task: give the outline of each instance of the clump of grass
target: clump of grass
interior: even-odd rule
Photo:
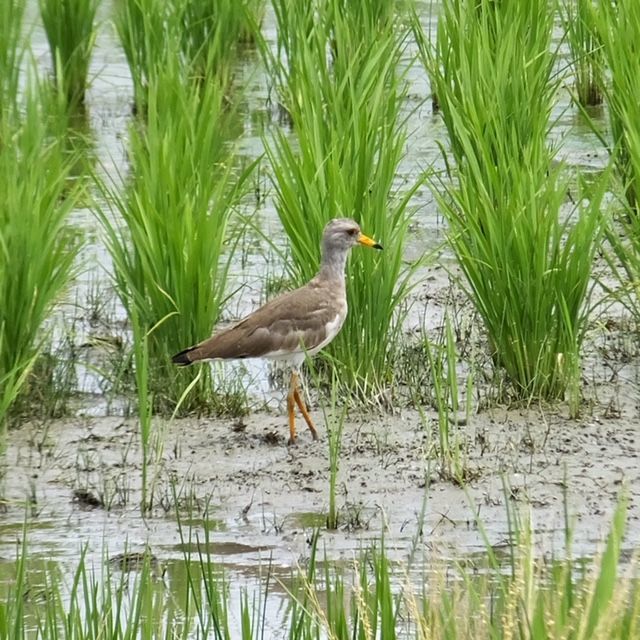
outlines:
[[[570,62],[574,75],[575,94],[579,104],[583,106],[594,106],[602,103],[604,82],[602,46],[596,28],[596,12],[600,10],[593,0],[561,0],[559,4],[566,40],[569,46],[571,58]]]
[[[113,258],[116,290],[130,318],[136,317],[142,332],[148,338],[150,386],[156,410],[169,414],[198,370],[177,368],[171,364],[171,356],[178,351],[207,337],[212,331],[228,294],[226,288],[227,276],[237,236],[229,217],[249,186],[253,165],[238,167],[229,149],[226,128],[230,112],[223,95],[213,83],[199,87],[181,76],[181,66],[168,64],[149,85],[147,123],[143,126],[133,124],[130,135],[131,179],[123,194],[102,183],[107,200],[124,222],[123,228],[104,207],[98,212],[107,232],[109,249]],[[197,383],[184,404],[184,409],[203,408],[212,404],[211,372],[208,367],[201,370]]]
[[[458,355],[456,347],[454,331],[448,314],[440,334],[434,343],[425,337],[424,350],[426,355],[432,390],[432,403],[437,412],[438,422],[438,455],[440,463],[440,474],[442,478],[464,484],[466,472],[462,444],[455,430],[459,421],[460,397],[457,368]],[[470,404],[473,381],[473,377],[470,372],[467,378],[466,398],[467,402],[464,419],[459,422],[467,422],[471,412]]]
[[[468,293],[485,325],[496,364],[505,370],[519,397],[560,398],[579,381],[579,355],[587,319],[591,269],[600,236],[599,206],[603,183],[569,212],[563,209],[568,180],[546,140],[558,81],[551,78],[556,58],[550,47],[554,17],[545,0],[495,3],[489,0],[449,0],[440,15],[436,50],[422,46],[422,57],[434,81],[455,164],[440,181],[432,181],[435,196],[450,225],[449,240],[463,272]]]
[[[44,342],[25,380],[22,388],[10,410],[10,422],[18,423],[23,420],[37,419],[48,420],[65,416],[69,410],[69,402],[77,385],[76,367],[77,357],[73,340],[73,330],[65,330],[65,333],[53,331],[49,334],[50,339]],[[61,323],[54,322],[57,328]]]
[[[73,265],[79,249],[79,237],[66,226],[66,221],[77,197],[77,192],[68,187],[67,178],[74,160],[65,155],[61,142],[49,138],[37,90],[30,87],[26,93],[23,113],[17,118],[0,118],[0,140],[11,142],[0,146],[0,435],[6,425],[7,413],[23,387],[45,342],[46,334],[43,328],[56,302],[60,300],[74,273]]]
[[[608,108],[611,136],[611,140],[607,139],[593,126],[604,147],[609,149],[619,182],[616,186],[616,191],[622,194],[607,229],[607,239],[611,250],[605,254],[609,264],[620,285],[619,289],[611,293],[627,306],[636,321],[640,324],[640,78],[637,72],[637,57],[636,44],[640,38],[640,5],[624,0],[618,3],[602,2],[594,15],[595,25],[603,50],[603,59],[609,69],[610,80],[605,87],[605,96]]]
[[[623,202],[618,212],[623,215],[612,215],[606,230],[606,234],[609,250],[605,254],[609,266],[617,282],[617,288],[613,289],[605,282],[601,283],[607,292],[614,298],[620,301],[632,315],[637,327],[640,326],[640,217],[629,210],[627,204]],[[640,143],[632,152],[640,157]]]
[[[238,55],[241,44],[255,39],[254,29],[258,25],[265,10],[265,0],[208,0],[197,2],[189,0],[177,0],[183,54],[188,62],[190,73],[197,79],[202,81],[211,80],[211,75],[218,80],[224,88],[233,74],[233,65]]]
[[[95,19],[100,0],[39,0],[40,12],[51,54],[56,84],[63,94],[70,108],[83,108],[85,103],[85,96],[89,81],[88,75],[91,56],[95,42]]]
[[[245,0],[246,12],[246,19],[241,23],[238,35],[238,40],[241,45],[254,45],[259,39],[260,34],[259,31],[262,25],[266,11],[266,0]]]
[[[27,0],[4,0],[0,5],[0,117],[3,117],[5,112],[17,107],[17,100],[21,63],[25,50],[25,45],[22,34],[22,26],[25,8]]]
[[[629,208],[636,216],[640,214],[640,77],[637,71],[637,44],[640,38],[640,5],[632,0],[622,0],[618,2],[602,2],[596,16],[597,32],[602,43],[605,60],[610,72],[610,83],[605,92],[609,112],[610,126],[612,137],[612,153]]]
[[[277,0],[274,5],[278,23],[279,57],[269,60],[283,105],[292,120],[295,140],[279,129],[267,143],[267,154],[272,165],[277,211],[291,244],[290,278],[297,286],[314,276],[319,263],[321,233],[327,221],[335,217],[352,217],[359,221],[364,232],[377,238],[386,250],[380,254],[353,250],[348,271],[347,295],[350,312],[342,331],[326,350],[344,388],[365,398],[393,382],[393,360],[398,341],[398,331],[409,288],[410,271],[402,261],[404,243],[412,213],[408,206],[414,187],[410,186],[403,195],[396,192],[394,182],[407,136],[401,111],[407,84],[398,69],[407,31],[399,21],[374,22],[367,38],[362,37],[359,11],[336,0],[307,3],[290,0]]]
[[[427,593],[417,601],[414,610],[418,623],[418,638],[477,638],[481,640],[512,634],[517,638],[626,638],[631,629],[637,634],[637,608],[640,604],[640,590],[635,580],[619,575],[620,552],[625,528],[626,508],[623,500],[614,515],[605,551],[590,572],[569,557],[564,560],[541,561],[535,558],[533,537],[529,523],[523,525],[515,534],[510,573],[501,572],[498,559],[487,543],[486,566],[462,569],[457,580],[445,580],[442,573],[436,574],[436,580],[429,584]]]
[[[176,29],[176,21],[170,16],[171,3],[164,0],[119,0],[115,7],[114,23],[131,73],[134,93],[134,110],[140,113],[146,112],[148,98],[147,93],[150,83],[156,78],[159,71],[164,68],[169,52],[175,53]]]
[[[228,92],[233,76],[233,68],[239,54],[239,45],[242,41],[251,40],[264,12],[265,0],[206,0],[195,2],[191,0],[120,0],[116,9],[115,20],[116,28],[128,62],[134,86],[134,108],[140,113],[146,113],[148,88],[168,62],[181,64],[183,75],[200,84],[206,81],[218,84],[222,92]]]

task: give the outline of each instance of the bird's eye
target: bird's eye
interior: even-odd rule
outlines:
[[[353,236],[357,235],[358,231],[358,229],[354,228],[352,228],[348,230],[348,234],[351,236]]]

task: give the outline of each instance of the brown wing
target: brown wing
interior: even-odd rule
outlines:
[[[236,324],[193,347],[182,352],[172,358],[175,363],[185,365],[201,360],[214,359],[234,359],[263,356],[275,352],[298,352],[304,349],[310,350],[322,343],[326,337],[326,325],[335,320],[337,315],[347,311],[342,293],[331,290],[324,284],[320,284],[313,281],[303,287],[284,294],[267,303]]]

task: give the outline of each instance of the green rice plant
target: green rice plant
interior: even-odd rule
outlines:
[[[523,3],[513,0],[497,3],[487,0],[447,0],[440,15],[436,50],[422,42],[421,56],[435,82],[455,168],[448,164],[448,176],[432,180],[433,192],[450,225],[449,240],[463,272],[468,294],[484,323],[494,360],[506,373],[519,397],[561,398],[568,388],[578,388],[580,351],[587,320],[591,269],[601,234],[600,202],[604,186],[604,178],[592,191],[588,202],[580,195],[577,206],[567,212],[564,203],[569,181],[546,140],[558,81],[551,78],[556,57],[550,48],[553,19],[546,0]]]
[[[166,64],[180,64],[183,75],[200,84],[206,81],[215,81],[221,91],[228,92],[242,43],[255,38],[255,33],[264,13],[266,0],[118,0],[115,17],[116,26],[131,72],[134,88],[135,110],[145,114],[148,86]]]
[[[186,410],[213,406],[217,397],[213,395],[211,371],[208,367],[201,371],[175,368],[171,363],[171,355],[209,335],[218,319],[228,293],[226,289],[227,275],[238,237],[229,217],[249,187],[254,164],[238,168],[229,148],[226,129],[230,112],[220,91],[212,83],[199,87],[182,77],[179,64],[167,64],[149,86],[147,122],[144,126],[134,123],[130,131],[131,180],[122,194],[108,184],[99,183],[108,203],[98,208],[98,214],[104,226],[114,265],[116,290],[130,318],[137,318],[143,335],[148,335],[150,384],[155,410],[170,413],[184,390],[197,374],[197,381],[183,406]]]
[[[47,322],[50,338],[44,342],[25,380],[20,392],[16,397],[10,409],[10,421],[16,424],[25,421],[37,419],[46,421],[68,415],[70,400],[77,385],[76,365],[77,359],[74,342],[74,326],[68,320],[56,318],[56,322]]]
[[[60,88],[70,108],[80,108],[84,107],[86,90],[89,82],[89,67],[96,36],[95,19],[100,0],[39,0],[40,12],[51,54],[56,83]]]
[[[525,523],[517,533],[517,541],[513,557],[513,572],[508,574],[503,571],[487,540],[487,564],[466,568],[461,567],[455,580],[444,580],[444,574],[436,572],[436,580],[428,585],[428,590],[411,608],[418,619],[418,638],[476,638],[480,640],[506,636],[533,640],[551,638],[592,639],[629,638],[638,632],[637,614],[640,606],[640,590],[636,579],[619,574],[621,544],[625,528],[626,506],[624,498],[615,512],[605,550],[589,572],[569,557],[564,560],[540,561],[534,555],[535,547],[530,523]]]
[[[77,199],[77,191],[69,187],[67,179],[74,160],[65,155],[60,141],[48,137],[47,126],[36,88],[29,88],[24,99],[23,113],[17,118],[0,119],[0,140],[11,142],[0,146],[0,435],[4,434],[9,410],[26,383],[36,360],[46,343],[47,333],[45,326],[54,306],[62,297],[74,274],[74,262],[78,253],[81,239],[66,226],[67,218]]]
[[[607,238],[609,249],[605,254],[609,265],[620,286],[615,292],[606,282],[601,283],[613,297],[625,304],[636,321],[640,323],[640,218],[639,214],[640,154],[640,84],[635,63],[637,56],[631,39],[640,37],[640,10],[636,3],[626,1],[615,3],[608,1],[600,3],[599,9],[595,14],[596,28],[603,47],[603,58],[610,71],[610,81],[604,89],[609,114],[611,141],[602,135],[595,124],[591,122],[592,129],[600,138],[602,145],[609,150],[617,173],[618,183],[614,188],[616,192],[622,194],[611,215],[607,227]]]
[[[4,117],[5,112],[13,110],[17,107],[20,68],[25,51],[25,44],[22,33],[22,27],[26,0],[4,0],[0,5],[0,118]]]
[[[274,4],[278,25],[279,57],[268,60],[281,99],[292,120],[295,140],[280,129],[265,143],[272,168],[277,212],[290,241],[291,257],[288,267],[291,280],[297,286],[314,276],[320,260],[320,238],[326,222],[333,217],[354,217],[365,232],[379,240],[386,250],[378,255],[356,251],[352,252],[347,278],[349,314],[341,332],[326,350],[344,388],[364,398],[393,382],[393,365],[412,269],[403,263],[403,248],[412,214],[408,204],[417,185],[411,185],[401,194],[395,191],[396,172],[404,151],[406,130],[401,110],[406,93],[406,81],[398,70],[407,32],[402,24],[393,20],[373,38],[361,40],[353,23],[356,12],[346,11],[338,0],[307,1],[277,0]]]
[[[352,53],[356,53],[362,41],[374,39],[380,35],[385,37],[385,33],[399,25],[396,19],[396,13],[403,3],[395,0],[368,0],[364,2],[352,2],[348,0],[333,0],[326,4],[328,11],[328,19],[337,23],[342,21],[348,24],[352,37],[345,41],[340,41],[337,37],[332,44],[332,53],[335,58],[342,56],[349,58]],[[355,49],[349,50],[347,45],[355,45]]]
[[[640,75],[637,71],[637,44],[640,40],[640,4],[631,0],[603,0],[594,16],[597,32],[602,45],[604,58],[610,74],[610,82],[605,91],[605,95],[609,113],[610,128],[612,137],[612,154],[629,208],[635,216],[640,214]]]
[[[329,503],[326,521],[328,529],[333,530],[337,529],[339,524],[339,511],[336,500],[337,481],[342,447],[342,436],[347,413],[347,407],[346,403],[339,409],[338,404],[338,399],[340,386],[335,369],[332,373],[330,402],[328,408],[323,402],[322,411],[327,431],[329,470]],[[318,374],[310,361],[309,367],[317,386],[320,382]]]
[[[216,78],[223,88],[227,86],[233,74],[233,67],[240,52],[239,48],[242,43],[256,39],[253,30],[259,23],[264,12],[266,0],[208,0],[197,2],[190,0],[175,0],[179,17],[183,52],[188,64],[190,75],[201,81]]]
[[[258,42],[260,35],[260,29],[264,20],[267,4],[266,0],[246,0],[247,19],[243,20],[238,35],[239,43],[243,45],[253,45]]]
[[[621,202],[619,210],[623,215],[610,215],[606,229],[606,234],[608,249],[605,253],[605,258],[616,281],[615,288],[604,280],[600,283],[611,298],[621,302],[631,314],[636,324],[640,326],[640,216],[629,210],[627,202]],[[636,143],[638,146],[632,152],[640,157],[640,137]]]
[[[463,458],[462,447],[459,437],[455,432],[455,427],[459,421],[460,397],[458,382],[457,365],[458,357],[454,332],[449,316],[447,314],[442,331],[434,343],[425,338],[424,350],[426,355],[433,392],[433,401],[438,417],[438,432],[439,440],[438,453],[440,461],[440,476],[463,485],[465,478],[465,462]],[[467,380],[467,399],[466,414],[461,422],[466,423],[470,415],[470,402],[473,378],[470,373]],[[425,427],[429,422],[423,417]]]
[[[570,63],[574,74],[574,81],[575,95],[579,104],[585,107],[598,105],[602,103],[604,82],[603,57],[602,46],[595,25],[597,20],[595,15],[598,10],[598,5],[592,0],[560,0],[559,5],[560,13],[571,57]]]
[[[114,22],[131,74],[134,93],[134,110],[139,113],[146,113],[148,99],[147,94],[150,83],[156,79],[160,71],[165,67],[168,58],[175,58],[179,50],[178,42],[180,37],[174,4],[163,0],[117,0],[115,4]]]

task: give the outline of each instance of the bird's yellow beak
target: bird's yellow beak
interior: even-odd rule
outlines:
[[[361,233],[360,233],[357,240],[358,243],[364,246],[370,247],[375,249],[382,250],[383,248],[381,245],[371,238]]]

